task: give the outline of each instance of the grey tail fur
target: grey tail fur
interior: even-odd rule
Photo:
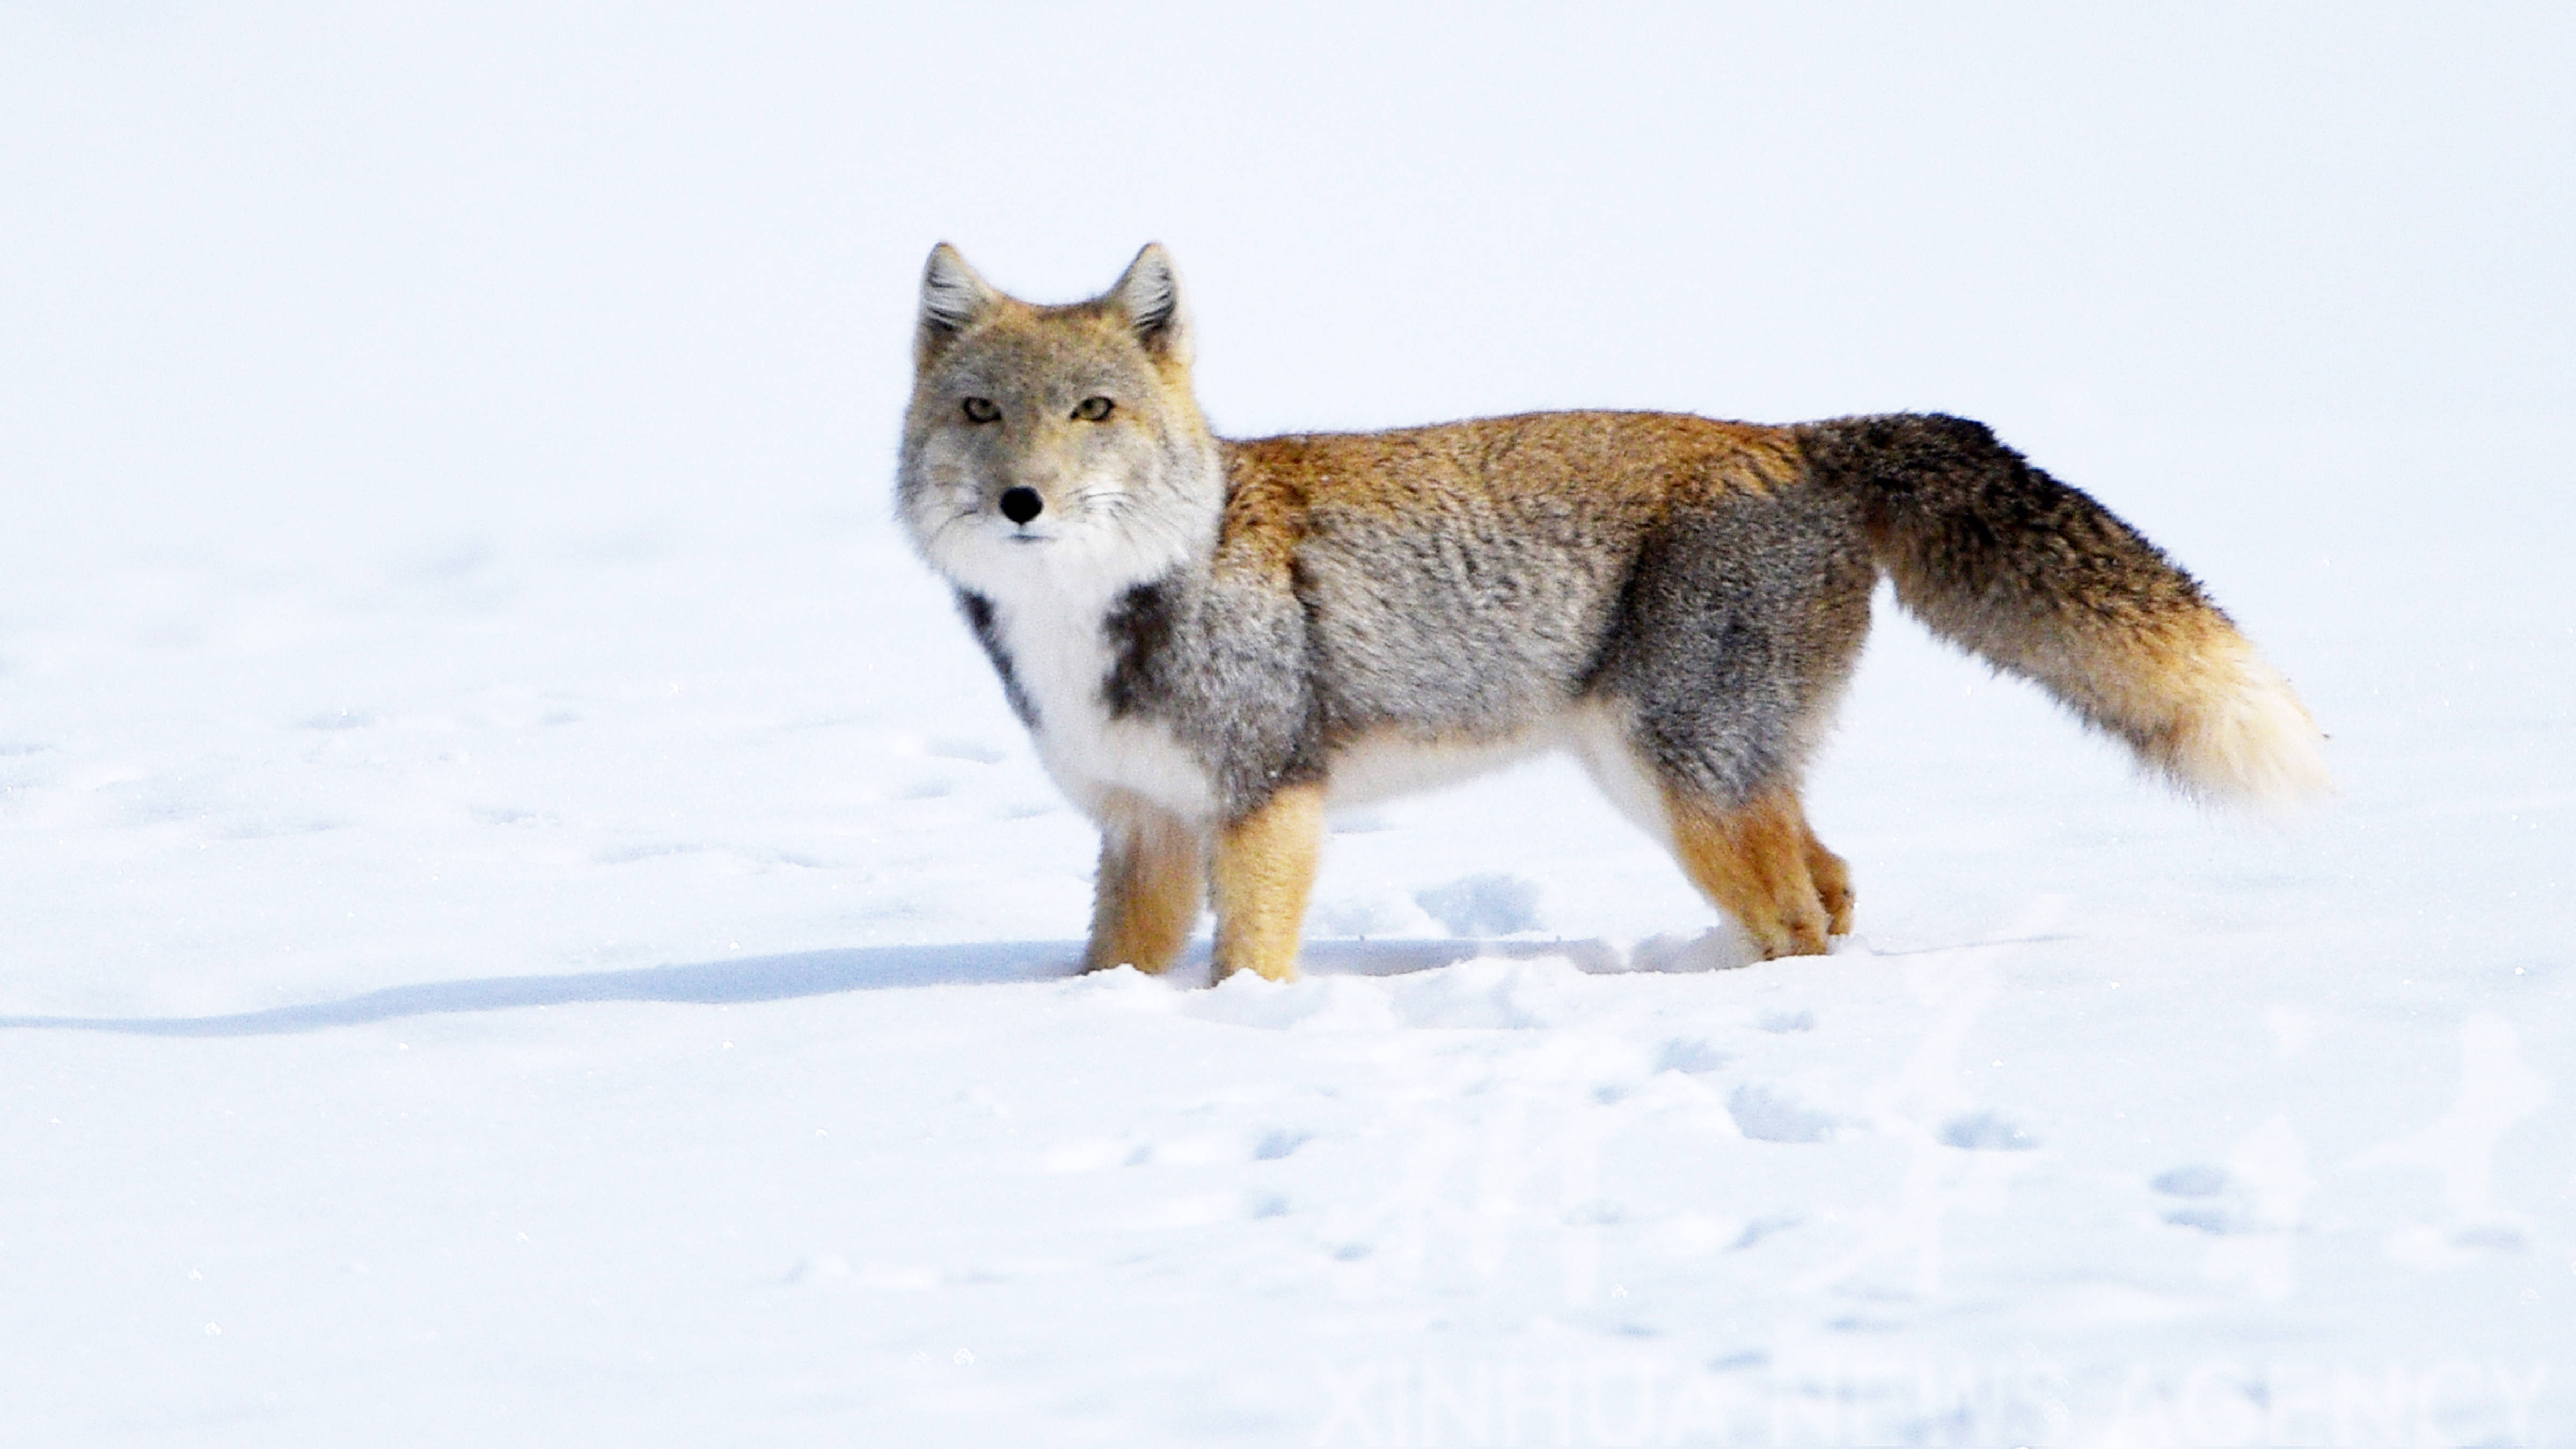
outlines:
[[[2289,688],[2186,572],[2092,498],[2036,469],[1979,423],[1942,415],[1885,415],[1809,424],[1797,429],[1815,481],[1855,493],[1877,562],[1892,577],[1900,603],[1938,635],[2008,672],[2037,682],[2087,722],[2129,744],[2143,765],[2200,799],[2279,810],[2332,790],[2316,726]]]

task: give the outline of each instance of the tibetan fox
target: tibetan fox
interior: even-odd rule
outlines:
[[[1377,432],[1229,440],[1212,435],[1193,396],[1191,329],[1169,257],[1148,245],[1104,295],[1067,306],[1030,305],[995,290],[943,243],[924,274],[899,470],[899,513],[925,558],[947,581],[1054,780],[1104,831],[1086,967],[1167,968],[1212,903],[1216,972],[1292,976],[1327,804],[1426,786],[1545,747],[1570,748],[1624,814],[1666,843],[1689,878],[1769,956],[1821,953],[1852,925],[1852,878],[1803,818],[1800,779],[1860,653],[1879,576],[1934,633],[2045,689],[2183,791],[2217,801],[2280,805],[2330,788],[2315,725],[2285,683],[2186,573],[2091,498],[2033,467],[1980,424],[1942,415],[1890,415],[1771,427],[1660,413],[1550,412]]]

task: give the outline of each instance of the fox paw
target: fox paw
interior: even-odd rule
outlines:
[[[1819,880],[1817,891],[1819,902],[1827,917],[1827,931],[1831,937],[1849,936],[1853,928],[1855,895],[1847,881],[1828,883]]]
[[[1789,956],[1829,954],[1829,931],[1832,921],[1820,901],[1784,920],[1756,923],[1744,923],[1765,960]]]
[[[1810,876],[1818,902],[1827,918],[1827,929],[1830,936],[1846,936],[1852,931],[1855,897],[1847,864],[1840,856],[1811,841],[1806,853]]]

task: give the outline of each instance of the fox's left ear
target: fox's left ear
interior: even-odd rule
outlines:
[[[1159,243],[1149,243],[1141,250],[1106,299],[1124,312],[1140,343],[1155,361],[1185,367],[1191,362],[1189,321],[1181,300],[1177,276],[1167,252]]]

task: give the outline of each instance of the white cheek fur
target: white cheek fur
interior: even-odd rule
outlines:
[[[1214,511],[1147,506],[1116,479],[1085,479],[1059,490],[1045,513],[1024,529],[984,504],[974,484],[932,488],[907,509],[907,522],[928,560],[954,582],[990,597],[1052,595],[1071,603],[1097,595],[1103,599],[1207,556],[1214,538]]]

